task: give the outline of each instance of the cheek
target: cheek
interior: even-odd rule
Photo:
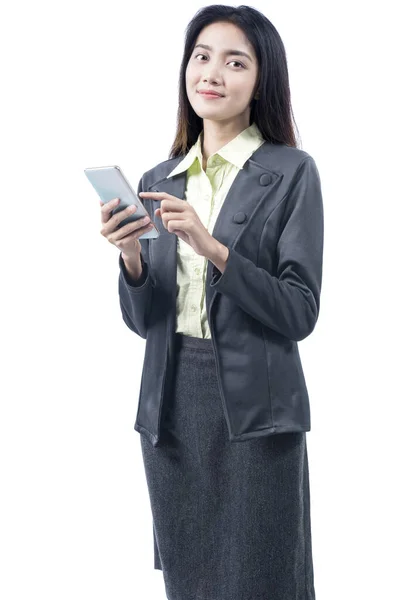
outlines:
[[[192,66],[188,66],[186,70],[186,82],[189,83],[193,82],[195,80],[196,76],[196,69]]]
[[[187,69],[185,77],[186,85],[186,87],[189,94],[190,92],[191,94],[194,83],[194,78],[192,70],[190,69],[191,68]]]
[[[252,78],[241,78],[239,79],[232,79],[231,84],[231,89],[240,96],[244,98],[250,96],[252,92],[254,85]]]

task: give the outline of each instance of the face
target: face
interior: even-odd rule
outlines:
[[[234,119],[242,119],[249,120],[250,112],[250,103],[254,96],[258,72],[257,60],[253,49],[242,30],[233,24],[224,22],[219,22],[208,25],[200,32],[189,60],[186,71],[186,88],[188,97],[193,109],[200,118],[218,121],[228,121]],[[205,89],[220,92],[224,97],[210,98],[202,95],[197,92]],[[200,43],[209,47],[196,47]],[[247,56],[237,53],[244,52]]]

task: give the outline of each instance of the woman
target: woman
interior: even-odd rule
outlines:
[[[109,218],[113,203],[102,206],[103,235],[120,249],[119,291],[122,316],[129,329],[147,340],[135,430],[141,433],[141,445],[153,517],[154,568],[162,569],[168,600],[314,600],[306,430],[310,430],[309,401],[296,342],[311,334],[318,317],[322,273],[323,213],[319,175],[313,157],[297,148],[292,127],[287,65],[283,43],[270,21],[254,8],[217,5],[200,9],[188,26],[181,69],[178,129],[169,159],[143,174],[139,185],[142,201],[161,233],[157,239],[139,238],[153,226],[138,221],[115,230],[115,225],[128,215],[128,209]],[[205,91],[218,93],[218,98],[200,95]]]

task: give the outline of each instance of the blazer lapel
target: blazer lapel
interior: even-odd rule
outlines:
[[[234,248],[249,225],[252,216],[261,201],[265,202],[265,193],[276,186],[272,185],[278,177],[276,173],[257,162],[257,155],[262,153],[267,154],[271,151],[271,145],[266,142],[253,153],[246,162],[235,178],[222,205],[211,235],[224,245]],[[157,273],[162,282],[163,288],[171,292],[173,301],[176,297],[176,277],[171,277],[172,273],[176,275],[177,263],[177,236],[165,231],[161,217],[154,216],[154,211],[160,207],[160,202],[149,200],[148,208],[153,220],[161,233],[159,238],[150,242],[151,259],[157,267]],[[149,187],[148,191],[163,191],[184,200],[187,180],[187,170],[170,178],[166,177],[157,181]],[[214,266],[212,262],[208,260],[206,278],[206,301],[208,314],[213,299],[216,293],[209,287]]]

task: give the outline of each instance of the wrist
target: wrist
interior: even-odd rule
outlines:
[[[121,252],[121,258],[123,262],[125,271],[129,279],[135,282],[141,278],[143,271],[142,262],[140,252],[136,257],[128,256]]]
[[[215,244],[208,258],[216,267],[222,274],[225,270],[225,266],[229,256],[229,248],[215,239]]]
[[[133,255],[127,255],[123,252],[121,252],[121,256],[124,262],[130,264],[137,264],[140,259],[141,252],[139,251],[137,254]]]

